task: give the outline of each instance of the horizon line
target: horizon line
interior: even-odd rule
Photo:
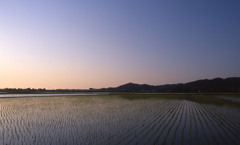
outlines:
[[[110,86],[111,87],[103,87],[99,88],[89,87],[88,89],[84,89],[76,88],[78,89],[66,88],[61,88],[51,89],[43,87],[33,88],[35,87],[28,87],[24,88],[16,87],[8,87],[0,88],[0,90],[13,89],[19,90],[23,89],[28,90],[26,89],[35,90],[73,90],[77,91],[77,90],[81,91],[80,90],[84,91],[85,90],[89,90],[93,89],[94,90],[108,88],[114,88]],[[224,78],[220,77],[214,77],[216,78],[208,79],[200,79],[192,81],[191,81],[184,83],[167,83],[160,85],[153,85],[145,83],[135,83],[131,82],[125,83],[121,85],[116,86],[118,87],[126,84],[132,83],[133,84],[142,85],[157,86],[169,85],[176,84],[184,84],[197,81],[203,80],[207,80],[222,79],[236,78],[240,78],[240,77],[228,77]]]

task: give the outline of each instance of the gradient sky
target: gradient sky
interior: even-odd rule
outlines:
[[[10,87],[13,88],[44,88],[53,89],[60,88],[79,89],[77,88],[85,89],[90,87],[97,88],[118,86],[128,82],[141,83],[156,85],[171,83],[183,83],[200,79],[220,77],[226,78],[240,75],[240,0],[234,0],[141,0],[29,0],[0,0],[0,88]]]

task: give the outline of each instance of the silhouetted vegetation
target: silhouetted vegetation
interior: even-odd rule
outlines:
[[[213,93],[220,92],[240,92],[240,78],[238,77],[232,77],[234,78],[221,79],[223,78],[218,78],[210,80],[207,79],[203,80],[199,80],[191,82],[184,84],[170,84],[158,86],[154,86],[145,84],[142,85],[138,84],[130,83],[120,86],[116,88],[104,88],[99,90],[99,91],[116,92],[160,92],[169,93],[167,92],[174,93],[178,92],[181,93],[210,93],[215,92]]]
[[[6,88],[4,89],[0,89],[1,94],[10,94],[8,93],[15,94],[29,94],[44,93],[49,93],[47,94],[52,93],[72,93],[85,92],[89,92],[89,90],[85,90],[71,89],[64,89],[48,90],[44,88],[42,89],[26,88],[27,89],[18,88]]]
[[[183,84],[169,84],[157,86],[154,86],[146,84],[137,84],[131,83],[125,84],[115,88],[108,88],[96,89],[90,88],[89,90],[73,89],[66,89],[46,90],[45,88],[41,89],[28,88],[24,89],[16,88],[10,88],[0,89],[1,94],[2,93],[68,93],[89,92],[139,92],[143,93],[150,92],[171,93],[240,93],[240,77],[231,77],[233,78],[228,78],[224,79],[220,78],[216,78],[211,80],[206,79],[204,80],[199,80]]]

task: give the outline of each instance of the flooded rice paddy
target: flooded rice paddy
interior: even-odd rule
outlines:
[[[200,99],[189,99],[189,97],[174,97],[170,99],[165,97],[143,98],[135,95],[134,98],[122,97],[118,95],[96,95],[94,96],[80,96],[38,97],[4,98],[0,98],[0,144],[32,145],[35,144],[62,144],[105,145],[109,144],[114,145],[120,144],[124,145],[131,144],[168,144],[185,145],[189,144],[196,145],[204,145],[208,144],[215,145],[221,144],[240,145],[240,109],[238,105],[234,104],[224,104],[206,103],[194,101]]]

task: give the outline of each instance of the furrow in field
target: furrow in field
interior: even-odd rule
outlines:
[[[190,132],[191,136],[190,137],[190,144],[195,145],[200,145],[201,143],[199,139],[199,137],[197,127],[195,115],[195,110],[197,109],[199,109],[194,106],[194,102],[190,101],[189,100],[190,106],[189,110],[190,112],[190,120],[191,124],[190,128],[191,126],[190,130],[191,128]]]
[[[176,109],[177,105],[178,104],[174,103],[170,106],[169,106],[168,110],[166,110],[162,113],[160,118],[157,118],[159,119],[155,122],[153,123],[149,122],[153,125],[149,128],[148,132],[145,133],[140,136],[140,139],[143,136],[145,139],[142,141],[138,143],[143,144],[152,144],[150,143],[157,139],[158,135],[157,133],[159,130],[159,129],[163,124],[166,118],[167,115],[168,117],[169,113],[169,112],[174,111],[172,110]]]
[[[222,144],[223,143],[227,143],[234,144],[233,141],[234,140],[230,140],[232,139],[228,137],[227,138],[228,134],[225,129],[223,125],[221,125],[211,112],[208,110],[208,106],[204,106],[205,110],[204,108],[205,112],[207,112],[211,122],[212,122],[213,126],[216,130],[218,134],[221,139],[220,138]],[[215,110],[217,109],[216,107]]]
[[[206,136],[205,136],[207,139],[209,143],[210,144],[212,145],[219,144],[218,140],[217,139],[214,134],[214,131],[212,130],[212,126],[208,119],[206,115],[206,112],[202,110],[204,110],[205,109],[200,106],[202,105],[196,104],[197,107],[199,107],[198,114],[199,112],[199,117],[201,118],[200,120],[202,125],[203,131]]]
[[[163,109],[160,111],[155,113],[157,113],[152,119],[152,116],[149,116],[149,121],[148,119],[145,123],[147,124],[145,124],[140,127],[136,128],[137,129],[131,132],[130,131],[130,135],[133,135],[134,140],[132,140],[134,145],[134,142],[140,144],[144,142],[142,141],[149,137],[145,137],[149,134],[147,133],[151,133],[152,128],[155,128],[156,126],[156,125],[160,124],[159,121],[166,113],[168,111],[173,107],[175,106],[172,102],[171,105],[167,104],[168,105],[164,104],[161,105],[163,105]],[[121,143],[123,144],[129,141],[124,139],[125,141]]]
[[[192,102],[193,110],[193,116],[195,124],[195,129],[197,136],[198,140],[198,144],[204,145],[209,144],[209,142],[206,135],[202,125],[203,123],[201,122],[202,118],[200,117],[199,116],[199,111],[198,113],[199,108],[196,106],[196,102]]]
[[[175,139],[177,129],[178,129],[181,119],[184,105],[183,104],[182,100],[181,102],[182,102],[180,106],[179,107],[178,111],[175,114],[177,115],[173,118],[175,119],[172,119],[170,124],[168,126],[167,133],[164,133],[165,135],[164,139],[161,144],[173,144],[173,140]]]
[[[167,115],[163,118],[161,123],[159,124],[162,124],[158,126],[156,132],[154,134],[153,138],[151,140],[152,144],[157,144],[163,140],[163,134],[165,130],[168,126],[172,118],[174,118],[175,113],[178,111],[180,105],[180,101],[179,103],[177,103],[175,107],[171,111],[167,112]]]
[[[182,105],[181,114],[181,118],[179,122],[178,127],[176,131],[176,134],[173,142],[172,143],[172,144],[177,145],[181,144],[182,134],[184,127],[186,119],[186,108],[187,110],[185,103],[186,105],[186,100],[182,100]]]
[[[220,135],[218,131],[215,127],[214,122],[213,123],[211,119],[208,114],[208,112],[207,114],[204,108],[203,108],[198,104],[195,105],[200,108],[199,110],[201,115],[202,115],[204,121],[206,125],[206,130],[207,128],[210,132],[210,136],[209,134],[210,141],[214,141],[214,144],[220,144],[226,141],[221,139],[223,138],[220,138]],[[204,132],[208,133],[207,131]],[[212,144],[211,142],[210,144]]]
[[[120,144],[183,144],[202,145],[209,144],[213,145],[218,144],[239,144],[240,120],[239,110],[231,107],[201,104],[186,100],[133,100],[118,99],[117,101],[113,99],[106,100],[102,98],[94,98],[88,97],[82,98],[52,98],[27,98],[1,99],[0,104],[0,144],[23,144],[25,145],[40,144]]]
[[[240,114],[239,112],[235,112],[233,109],[232,112],[226,111],[225,109],[219,108],[221,107],[216,108],[216,106],[211,105],[207,107],[207,110],[213,115],[216,120],[220,122],[222,126],[224,126],[227,130],[231,130],[232,133],[238,134],[240,131],[240,127],[237,122],[237,120],[240,120]],[[235,116],[237,117],[232,118],[230,117]]]
[[[155,122],[150,124],[152,124],[151,128],[153,129],[149,129],[148,132],[145,133],[145,135],[143,134],[145,137],[145,139],[140,143],[147,144],[152,141],[153,143],[155,137],[155,141],[158,135],[157,133],[160,127],[162,127],[162,126],[164,123],[166,119],[166,115],[167,116],[170,114],[168,113],[176,109],[177,105],[178,102],[175,103],[170,106],[169,105],[169,109],[164,111],[161,115],[160,119],[159,117],[158,120]]]
[[[216,108],[216,106],[214,107],[208,108],[211,106],[206,106],[204,107],[206,111],[207,112],[208,112],[209,116],[210,114],[212,119],[215,123],[215,125],[217,129],[218,129],[220,133],[222,138],[227,141],[224,141],[230,144],[239,144],[239,136],[235,135],[237,134],[240,132],[236,132],[232,129],[234,128],[229,128],[229,126],[222,122],[228,122],[223,120],[219,117],[220,116],[216,114],[215,115],[214,110],[220,109],[221,108]]]
[[[190,140],[191,136],[190,131],[190,124],[191,126],[190,122],[191,124],[190,119],[190,115],[189,108],[190,106],[189,101],[186,101],[185,106],[186,104],[186,118],[185,122],[186,120],[183,132],[182,141],[181,140],[182,144],[186,145],[184,144],[190,144]]]
[[[180,132],[181,128],[181,123],[183,123],[184,109],[184,108],[185,107],[182,102],[182,106],[182,107],[179,113],[180,114],[179,119],[176,125],[177,125],[176,129],[175,129],[173,137],[171,141],[171,143],[168,143],[174,145],[172,144],[177,144],[180,142],[176,142],[176,140],[179,136],[181,134],[177,134]],[[181,101],[183,102],[185,100]]]

